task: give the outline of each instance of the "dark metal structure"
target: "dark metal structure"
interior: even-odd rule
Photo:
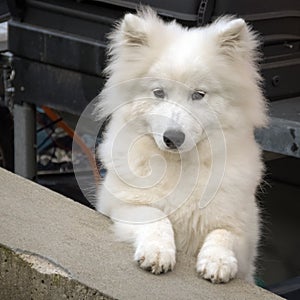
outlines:
[[[15,75],[13,80],[14,92],[13,99],[15,111],[24,123],[15,130],[16,155],[15,159],[16,171],[25,176],[32,177],[33,172],[20,166],[26,159],[18,149],[25,149],[28,156],[34,148],[34,135],[28,131],[34,118],[32,114],[35,106],[45,105],[63,111],[78,115],[99,92],[103,84],[101,74],[105,61],[106,34],[110,31],[115,21],[126,12],[133,11],[140,1],[107,0],[11,0],[9,6],[12,18],[9,24],[9,42],[8,50],[13,53],[12,67]],[[203,0],[169,1],[148,0],[142,2],[153,7],[166,19],[174,18],[187,26],[202,26],[221,15],[232,14],[243,17],[260,33],[263,41],[262,51],[264,56],[261,68],[265,81],[266,96],[271,102],[271,113],[272,117],[270,127],[257,133],[257,138],[263,146],[265,150],[295,157],[300,157],[300,13],[300,2],[296,0],[277,1],[271,0],[261,1],[245,0],[241,1],[227,0]]]

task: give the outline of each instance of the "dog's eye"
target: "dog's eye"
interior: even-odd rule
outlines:
[[[206,93],[203,91],[197,90],[199,91],[194,91],[191,96],[192,100],[200,100],[204,97]]]
[[[153,90],[153,93],[156,98],[161,98],[161,99],[165,98],[165,94],[164,90],[160,88],[157,88]]]

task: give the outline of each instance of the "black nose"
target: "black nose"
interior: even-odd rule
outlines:
[[[171,149],[175,149],[181,146],[183,143],[185,139],[185,135],[183,132],[175,130],[167,130],[163,135],[163,139],[166,146]]]

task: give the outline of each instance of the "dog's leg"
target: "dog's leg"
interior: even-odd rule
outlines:
[[[174,269],[176,252],[173,229],[170,220],[159,210],[155,208],[144,206],[124,206],[113,214],[118,217],[111,216],[115,222],[114,226],[115,232],[120,240],[134,243],[135,249],[134,260],[138,262],[139,266],[144,269],[150,271],[155,274],[159,274]],[[122,219],[127,221],[125,223]]]
[[[231,232],[225,229],[217,229],[212,231],[208,234],[200,251],[197,258],[197,270],[202,277],[211,281],[214,283],[227,282],[236,276],[238,269],[238,264],[236,256],[234,252],[234,244],[236,240],[236,236]]]

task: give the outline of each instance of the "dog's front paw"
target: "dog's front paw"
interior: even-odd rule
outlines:
[[[237,260],[234,254],[231,250],[221,247],[215,246],[211,246],[207,247],[204,247],[200,252],[197,259],[197,271],[202,278],[209,280],[214,283],[225,283],[236,276],[237,271],[238,267]]]
[[[148,242],[138,245],[134,257],[135,261],[137,261],[140,267],[155,274],[165,273],[174,268],[176,260],[175,255],[176,257],[175,250],[175,246],[161,243],[155,241],[151,242]]]

